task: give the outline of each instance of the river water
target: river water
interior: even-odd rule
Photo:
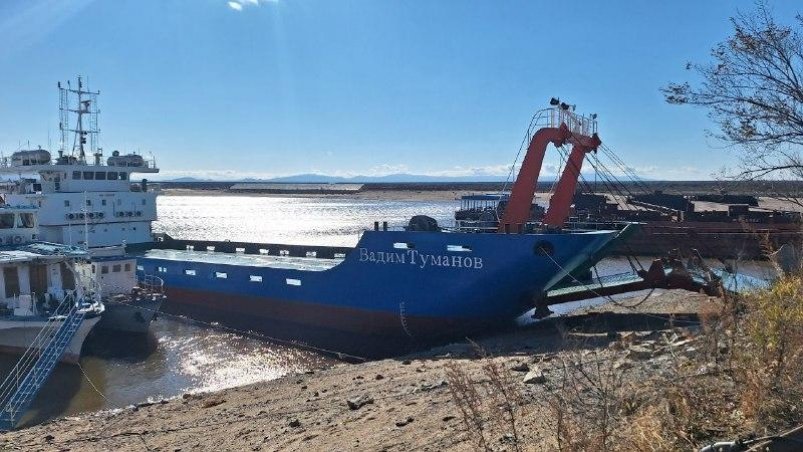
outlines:
[[[39,422],[53,417],[94,410],[119,408],[146,401],[178,396],[186,392],[211,391],[280,377],[287,374],[325,366],[334,362],[331,358],[305,350],[264,341],[256,337],[163,315],[153,323],[148,339],[133,343],[116,338],[92,337],[87,343],[79,366],[59,366],[47,386],[38,397],[26,419],[27,423]],[[392,226],[402,226],[414,215],[429,215],[443,224],[450,224],[458,201],[379,201],[342,198],[231,196],[163,196],[158,198],[159,219],[154,225],[155,232],[165,232],[176,238],[185,238],[295,244],[355,246],[362,230],[373,227],[373,221],[386,221]],[[625,259],[609,259],[601,266],[600,273],[609,274],[630,270]],[[0,372],[4,375],[16,361],[10,357],[0,357]]]

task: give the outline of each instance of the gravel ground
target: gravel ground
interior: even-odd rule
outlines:
[[[477,358],[474,344],[457,343],[402,357],[358,364],[343,364],[277,380],[200,395],[187,394],[176,399],[114,411],[94,413],[60,419],[0,436],[0,450],[151,450],[168,451],[199,450],[472,450],[476,447],[451,396],[446,371],[451,364],[457,364],[469,374],[481,374],[485,360]],[[698,313],[702,307],[716,302],[705,296],[681,291],[656,291],[645,301],[643,296],[589,308],[555,319],[478,339],[476,343],[492,356],[493,361],[510,370],[514,383],[529,400],[537,401],[550,387],[565,359],[578,353],[578,344],[584,354],[593,353],[596,358],[620,362],[633,370],[628,378],[642,380],[670,365],[659,344],[669,333],[677,335],[677,331],[658,331],[668,314],[685,315]],[[522,436],[535,450],[544,446],[543,405],[531,404],[535,414],[527,417],[522,426]],[[538,373],[535,383],[523,383],[533,369]],[[505,436],[494,447],[504,449]],[[627,346],[621,347],[622,338],[629,338]]]

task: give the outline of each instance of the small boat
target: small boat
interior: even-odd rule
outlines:
[[[98,289],[105,306],[105,312],[96,329],[114,333],[125,333],[139,335],[149,332],[150,322],[155,319],[166,297],[162,278],[150,275],[137,275],[136,258],[125,254],[124,246],[94,248],[89,250],[90,259],[77,265],[79,272],[98,281]]]

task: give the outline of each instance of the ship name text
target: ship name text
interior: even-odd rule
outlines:
[[[378,264],[401,264],[418,265],[421,269],[429,266],[480,269],[483,268],[483,258],[479,257],[448,255],[437,255],[420,253],[416,250],[407,250],[404,252],[369,251],[365,248],[359,248],[359,262],[370,262]]]

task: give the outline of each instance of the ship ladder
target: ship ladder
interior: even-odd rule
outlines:
[[[38,392],[44,385],[83,322],[86,311],[79,306],[72,295],[67,295],[56,310],[56,314],[68,310],[67,315],[55,315],[50,317],[46,323],[0,386],[0,430],[8,431],[13,429],[27,410]]]

